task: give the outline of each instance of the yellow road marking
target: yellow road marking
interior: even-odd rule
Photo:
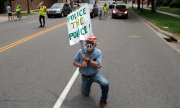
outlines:
[[[66,24],[66,22],[62,22],[64,23],[61,23],[57,25],[53,26],[42,31],[36,33],[32,35],[26,37],[17,41],[7,45],[0,48],[0,53],[6,50],[16,46],[27,41],[40,36],[43,34],[44,34],[50,31],[60,27]]]

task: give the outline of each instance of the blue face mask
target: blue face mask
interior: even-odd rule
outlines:
[[[85,49],[87,51],[93,51],[94,49],[94,45],[92,44],[86,44]]]

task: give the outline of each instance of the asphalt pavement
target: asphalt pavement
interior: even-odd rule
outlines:
[[[179,71],[180,59],[179,53],[167,44],[151,29],[141,21],[139,19],[134,13],[130,11],[128,19],[112,19],[109,14],[105,20],[101,20],[97,17],[91,20],[94,34],[97,36],[98,42],[97,47],[102,50],[104,59],[102,70],[103,74],[110,81],[110,87],[108,99],[109,108],[180,108],[180,89],[179,85],[180,81],[180,75]],[[19,21],[9,22],[7,21],[0,23],[0,50],[4,46],[9,45],[3,49],[9,48],[0,53],[0,108],[52,108],[76,69],[72,64],[73,58],[80,46],[79,44],[70,47],[68,41],[67,25],[56,26],[66,21],[66,18],[46,18],[46,28],[39,28],[38,16],[31,16]],[[99,99],[101,94],[100,87],[96,83],[92,85],[91,93],[89,97],[82,96],[80,91],[81,77],[79,74],[72,87],[61,108],[99,108]],[[29,36],[37,36],[33,38],[25,38]]]
[[[179,60],[180,60],[179,54],[173,50],[166,44],[150,29],[139,20],[137,16],[130,12],[129,19],[111,19],[107,19],[100,21],[96,18],[92,20],[94,34],[96,34],[98,39],[98,46],[102,51],[104,55],[104,63],[102,71],[110,83],[110,87],[108,103],[110,108],[164,108],[179,107],[179,91],[178,82],[180,82],[177,77],[180,77],[178,64],[180,64]],[[90,97],[83,97],[80,92],[81,79],[80,75],[79,77],[73,86],[68,96],[63,104],[62,108],[98,108],[101,92],[100,87],[96,83],[92,85]]]

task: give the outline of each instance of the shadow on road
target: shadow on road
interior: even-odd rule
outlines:
[[[69,100],[65,100],[63,104],[65,106],[68,108],[98,108],[99,107],[95,102],[93,98],[91,96],[87,97],[86,97],[82,95],[77,95],[79,96],[74,97]],[[80,103],[82,104],[79,104]]]

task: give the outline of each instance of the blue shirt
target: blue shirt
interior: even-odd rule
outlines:
[[[102,68],[102,63],[103,57],[101,51],[98,49],[96,47],[91,55],[87,55],[91,60],[96,61]],[[90,76],[100,71],[98,70],[100,69],[97,69],[89,63],[88,63],[86,68],[79,68],[80,73],[83,75]],[[81,57],[82,53],[83,55],[84,53],[82,49],[80,49],[75,56],[74,61],[73,59],[73,63],[78,62],[78,63],[82,63],[83,61],[83,59]]]

